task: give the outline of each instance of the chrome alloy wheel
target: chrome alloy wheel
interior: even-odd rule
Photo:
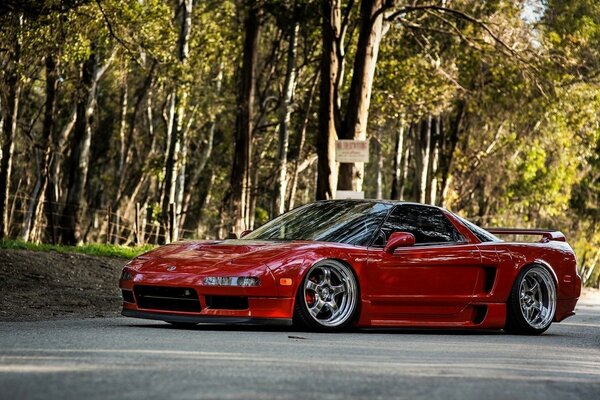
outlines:
[[[357,303],[358,292],[355,278],[351,270],[341,263],[329,259],[328,261],[314,265],[308,273],[303,285],[304,300],[306,307],[314,321],[320,325],[326,327],[336,327],[341,325],[354,315]]]
[[[523,276],[520,283],[519,292],[519,300],[521,312],[526,321],[532,328],[539,329],[544,329],[551,323],[554,317],[556,306],[556,293],[555,284],[553,278],[547,270],[541,267],[534,267],[527,271]]]

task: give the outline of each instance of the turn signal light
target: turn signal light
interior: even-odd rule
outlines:
[[[279,283],[283,286],[291,286],[292,284],[292,279],[290,278],[280,278]]]

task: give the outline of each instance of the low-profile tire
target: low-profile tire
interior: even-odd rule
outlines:
[[[359,287],[355,276],[351,268],[339,261],[327,259],[319,262],[312,266],[306,274],[298,289],[295,302],[294,323],[311,330],[330,332],[340,331],[349,326],[354,320],[357,313],[359,298]]]
[[[556,285],[552,274],[545,268],[539,265],[531,265],[523,269],[519,274],[513,285],[507,304],[507,319],[505,329],[508,333],[527,335],[539,335],[546,331],[550,326],[554,318],[556,310]]]

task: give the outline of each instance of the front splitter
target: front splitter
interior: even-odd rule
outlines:
[[[292,326],[292,319],[282,318],[263,318],[241,317],[215,316],[200,315],[198,316],[171,314],[127,309],[123,309],[121,314],[127,317],[165,321],[165,322],[184,323],[188,323],[227,324],[267,325],[271,325]]]

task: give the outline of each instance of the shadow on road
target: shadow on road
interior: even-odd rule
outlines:
[[[126,326],[136,328],[162,330],[200,331],[219,332],[283,332],[299,334],[312,333],[329,334],[327,332],[311,331],[291,326],[273,326],[251,325],[200,324],[193,326],[176,326],[168,324],[143,324],[130,323]],[[345,330],[344,333],[355,333],[367,335],[374,334],[399,334],[442,335],[465,336],[507,335],[500,330],[446,329],[399,328],[351,328]],[[555,336],[545,332],[544,336]],[[114,325],[120,327],[124,325]],[[329,333],[333,335],[338,333]]]

